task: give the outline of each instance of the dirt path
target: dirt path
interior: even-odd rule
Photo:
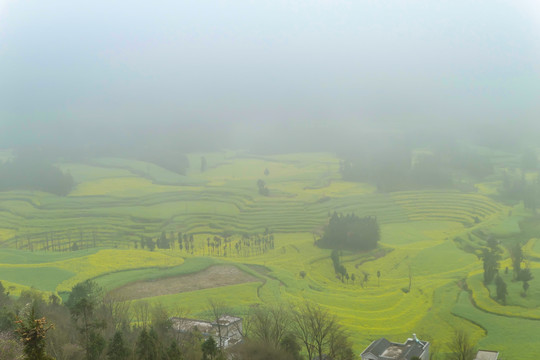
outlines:
[[[204,289],[260,281],[260,280],[242,271],[235,266],[227,265],[215,265],[197,273],[178,276],[155,280],[134,282],[121,287],[110,292],[111,295],[124,299],[138,299],[157,296],[173,294]]]

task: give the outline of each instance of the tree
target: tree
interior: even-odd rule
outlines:
[[[260,179],[257,182],[258,191],[260,195],[267,196],[269,195],[269,191],[264,180]]]
[[[210,298],[208,301],[208,309],[217,328],[217,344],[219,349],[223,349],[225,338],[224,329],[220,320],[226,313],[226,306],[222,301]]]
[[[129,356],[129,350],[126,346],[121,331],[116,331],[108,346],[107,357],[108,360],[126,360]]]
[[[82,336],[82,341],[86,354],[86,360],[93,359],[104,349],[105,341],[97,331],[105,326],[104,322],[95,318],[95,312],[100,300],[102,290],[93,280],[88,280],[79,283],[73,287],[66,304],[72,316],[75,321]]]
[[[150,318],[150,306],[148,302],[143,300],[144,301],[139,301],[134,304],[134,310],[136,323],[140,326],[144,328],[146,328]]]
[[[23,359],[23,348],[21,343],[11,333],[5,332],[0,332],[0,360],[4,360]]]
[[[9,297],[9,292],[6,291],[1,281],[0,282],[0,307],[4,306],[8,304],[10,300]]]
[[[516,280],[521,281],[529,281],[533,279],[533,276],[531,272],[529,267],[526,267],[522,269],[521,268]]]
[[[342,250],[350,250],[354,251],[363,250],[370,250],[376,248],[380,237],[380,229],[376,217],[368,217],[360,218],[353,214],[339,214],[335,213],[330,218],[328,223],[324,228],[322,237],[316,241],[316,245],[323,248],[328,248]]]
[[[346,267],[344,265],[340,264],[338,268],[338,273],[340,276],[342,282],[344,282],[344,278],[346,277],[347,273]]]
[[[172,340],[170,345],[168,349],[167,350],[167,355],[169,360],[178,360],[182,359],[182,355],[179,347],[177,341],[173,340]]]
[[[137,338],[136,347],[136,351],[137,359],[144,360],[158,360],[158,350],[157,341],[144,327]]]
[[[212,336],[210,336],[209,338],[202,343],[201,347],[203,354],[203,360],[211,360],[215,359],[218,353],[218,348],[216,342]]]
[[[449,360],[469,360],[474,359],[476,353],[474,344],[471,342],[470,337],[467,333],[462,330],[456,330],[452,339],[448,346],[450,354]]]
[[[523,293],[525,297],[527,293],[527,289],[528,290],[530,286],[528,282],[529,281],[523,281],[523,285],[522,285],[524,292],[525,293]]]
[[[521,245],[519,241],[517,241],[514,245],[510,250],[510,251],[512,262],[514,273],[514,279],[518,279],[519,276],[521,271],[521,263],[523,260],[523,254]]]
[[[260,343],[267,344],[276,349],[280,348],[281,344],[287,335],[290,333],[292,324],[290,315],[288,310],[281,305],[274,305],[276,306],[262,307],[258,307],[253,310],[249,316],[250,332],[250,338]]]
[[[522,286],[524,291],[523,293],[523,297],[527,295],[527,290],[528,290],[530,286],[529,281],[533,279],[533,277],[529,267],[525,267],[527,268],[521,269],[518,279],[519,280],[523,282]]]
[[[484,248],[482,256],[484,272],[484,284],[488,284],[492,282],[499,268],[499,260],[500,258],[498,246],[492,242],[490,242],[488,248]]]
[[[104,338],[101,333],[94,329],[90,332],[88,348],[88,352],[87,358],[90,360],[95,360],[99,359],[102,353],[106,346],[106,342]]]
[[[162,232],[156,243],[157,247],[160,249],[169,249],[170,247],[170,241],[167,237],[165,232],[163,230]],[[173,238],[172,240],[174,240]]]
[[[353,360],[356,358],[349,340],[346,334],[343,329],[339,328],[331,332],[330,337],[328,355],[330,359],[337,360]]]
[[[147,248],[151,251],[154,251],[156,246],[156,244],[153,239],[149,237],[149,238],[146,239],[146,244]]]
[[[180,350],[184,359],[187,360],[200,360],[203,356],[201,345],[203,341],[203,337],[199,330],[195,330],[190,332],[184,333],[178,333]]]
[[[64,174],[61,170],[46,159],[37,150],[36,152],[24,154],[20,153],[12,160],[0,164],[0,191],[16,190],[20,189],[25,190],[38,190],[48,192],[60,196],[66,196],[72,189],[75,184],[72,176],[68,173]]]
[[[282,340],[280,346],[285,352],[291,356],[293,360],[301,360],[302,358],[301,353],[300,355],[301,347],[298,343],[296,338],[293,333],[287,333]]]
[[[205,172],[207,168],[207,161],[205,157],[203,156],[201,156],[201,165],[200,170],[201,172]]]
[[[23,319],[16,320],[17,327],[16,331],[20,338],[23,345],[23,350],[27,360],[52,360],[52,358],[45,353],[45,341],[46,333],[54,326],[51,324],[47,324],[45,317],[36,319],[35,308],[33,305]]]
[[[231,350],[233,359],[242,360],[296,360],[299,358],[295,358],[293,354],[289,353],[285,350],[280,348],[275,348],[268,344],[255,341],[251,340],[247,340],[238,346],[236,346]]]
[[[496,287],[497,299],[501,301],[504,305],[506,302],[506,295],[508,294],[507,290],[507,286],[503,279],[498,275],[497,274],[496,281]]]
[[[337,321],[336,317],[318,305],[306,302],[292,310],[292,318],[295,335],[303,344],[310,360],[317,355],[319,359],[323,359],[323,355],[328,355],[333,347],[336,339],[335,333],[342,330]]]

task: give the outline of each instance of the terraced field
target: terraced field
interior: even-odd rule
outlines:
[[[519,230],[519,218],[509,216],[510,209],[479,193],[466,193],[449,190],[378,193],[372,185],[340,181],[339,160],[328,154],[298,154],[261,157],[230,151],[220,153],[190,155],[191,169],[185,177],[144,162],[110,158],[94,159],[84,164],[66,163],[59,165],[76,179],[77,187],[68,197],[60,197],[38,192],[0,192],[0,278],[14,294],[31,287],[47,292],[66,293],[77,282],[93,277],[107,292],[136,285],[138,281],[179,281],[175,293],[139,294],[136,301],[161,302],[174,312],[180,307],[190,310],[191,316],[205,316],[208,298],[219,298],[228,303],[236,314],[243,315],[252,304],[279,301],[315,301],[338,315],[349,332],[358,353],[372,340],[382,336],[400,341],[414,333],[435,343],[442,354],[455,328],[464,328],[483,346],[509,350],[502,333],[493,330],[495,313],[531,326],[539,311],[537,284],[531,282],[530,299],[503,306],[494,301],[480,281],[482,263],[474,253],[465,252],[455,238],[481,246],[484,242],[472,232],[492,228],[511,233]],[[355,274],[355,281],[342,282],[335,276],[329,251],[313,246],[314,237],[333,211],[376,217],[381,225],[381,248],[368,253],[344,253],[341,260],[349,274]],[[229,231],[229,239],[233,244],[246,236],[260,237],[267,227],[273,233],[274,246],[263,251],[213,251],[206,240]],[[191,289],[179,279],[197,279],[215,266],[234,267],[241,278],[254,280]],[[158,237],[162,232],[173,237],[179,232],[194,234],[194,247],[188,252],[179,248],[151,251],[140,249],[140,237]],[[256,182],[263,178],[271,194],[267,197],[258,195]],[[525,248],[530,256],[540,253],[538,242],[530,241]],[[476,307],[460,291],[466,278]],[[200,173],[198,164],[202,155],[207,159],[208,171]],[[521,350],[524,359],[533,358],[535,348]],[[540,279],[538,264],[532,261],[531,267]]]

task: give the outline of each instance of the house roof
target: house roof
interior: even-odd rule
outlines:
[[[379,339],[374,341],[362,352],[362,356],[364,354],[370,353],[374,355],[379,356],[389,347],[391,343],[386,339],[385,338],[381,338]]]
[[[370,353],[382,360],[409,360],[415,356],[419,356],[423,354],[428,343],[424,341],[409,339],[404,344],[391,342],[384,338],[382,338],[372,342],[367,348],[366,348],[362,354],[363,355]]]
[[[475,360],[497,360],[498,358],[499,353],[497,351],[483,350],[479,350],[476,356]]]
[[[173,317],[171,319],[173,328],[178,331],[185,332],[191,331],[195,329],[199,330],[202,333],[211,333],[213,328],[210,322],[200,320],[183,318]]]
[[[227,315],[222,315],[218,320],[219,324],[225,325],[227,326],[234,323],[242,320],[243,319],[238,317]]]

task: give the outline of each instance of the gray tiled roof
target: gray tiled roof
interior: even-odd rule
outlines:
[[[382,338],[372,342],[362,353],[362,356],[370,353],[381,360],[409,360],[414,356],[420,357],[425,351],[428,344],[427,342],[423,341],[408,339],[404,344],[391,342],[384,338]]]
[[[380,338],[380,339],[374,341],[366,348],[362,354],[368,353],[372,353],[373,355],[380,356],[391,344],[388,340],[384,338]]]
[[[476,356],[475,360],[497,360],[498,358],[499,353],[497,351],[483,350],[479,350]]]

